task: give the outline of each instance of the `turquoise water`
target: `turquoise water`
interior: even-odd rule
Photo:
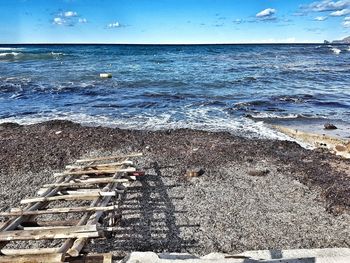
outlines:
[[[333,46],[325,45],[227,45],[171,46],[112,45],[0,45],[0,122],[34,123],[54,119],[67,119],[89,125],[99,125],[126,128],[148,129],[191,128],[229,132],[246,135],[256,135],[269,138],[279,136],[265,124],[278,120],[299,120],[304,122],[321,121],[340,121],[350,124],[350,47],[346,45]],[[112,73],[113,79],[103,79],[98,76],[103,72]]]

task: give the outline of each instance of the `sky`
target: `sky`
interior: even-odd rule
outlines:
[[[319,1],[299,0],[288,1],[284,0],[0,0],[0,43],[122,43],[145,44],[183,44],[228,43],[315,43],[330,40],[341,39],[350,35],[350,0],[323,0]]]

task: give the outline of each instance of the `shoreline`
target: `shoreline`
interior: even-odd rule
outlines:
[[[286,248],[348,247],[350,208],[350,175],[348,169],[350,161],[334,155],[322,149],[310,150],[304,149],[294,142],[263,139],[251,139],[235,136],[227,132],[211,132],[186,129],[159,131],[129,130],[101,127],[87,127],[68,121],[51,121],[32,125],[0,124],[0,175],[2,183],[0,187],[0,209],[5,211],[8,207],[16,205],[21,198],[33,196],[40,185],[51,182],[53,173],[60,170],[67,164],[81,157],[115,153],[144,152],[145,158],[138,164],[146,173],[145,181],[136,182],[124,205],[125,213],[115,240],[99,241],[97,245],[91,245],[93,249],[121,252],[129,251],[182,252],[186,251],[203,256],[208,251],[226,252],[230,253],[269,248]],[[187,179],[184,175],[188,168],[201,167],[205,172],[200,178]],[[135,215],[129,215],[126,211],[131,208],[137,211]],[[153,226],[152,222],[158,220],[162,225]],[[258,171],[268,171],[265,175]]]

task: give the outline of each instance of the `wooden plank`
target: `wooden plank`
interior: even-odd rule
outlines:
[[[39,202],[45,202],[61,200],[93,200],[101,196],[115,196],[117,192],[90,192],[92,193],[77,194],[67,195],[63,195],[48,197],[41,197],[28,199],[24,199],[20,201],[21,204],[25,204]]]
[[[10,231],[0,232],[0,241],[19,241],[32,240],[55,239],[59,239],[80,238],[94,238],[103,236],[101,232],[97,231],[89,232],[70,232],[70,230],[64,229],[53,229],[49,230],[28,230]]]
[[[46,230],[62,229],[67,229],[67,226],[37,226],[35,227],[22,227],[24,228],[20,230]],[[70,226],[73,227],[75,226]],[[95,231],[97,230],[92,230]]]
[[[33,255],[13,256],[0,256],[0,263],[15,263],[13,262],[20,263],[59,263],[64,262],[64,254],[60,253],[56,253],[54,254],[45,254]]]
[[[78,238],[80,239],[76,239],[72,245],[71,248],[68,249],[67,252],[70,256],[75,257],[79,256],[80,252],[83,248],[88,240],[87,238]],[[87,225],[91,224],[93,225],[97,224],[102,214],[101,212],[97,212],[89,218],[86,223]],[[100,205],[102,205],[104,206],[108,204],[110,200],[110,197],[104,197],[101,201]],[[118,185],[114,184],[113,186],[114,188]]]
[[[102,212],[115,210],[117,208],[114,206],[108,206],[104,207],[82,207],[62,208],[54,208],[43,210],[31,211],[21,210],[23,211],[5,212],[0,212],[0,216],[18,216],[35,215],[54,214],[63,213],[84,212],[93,212],[100,211]]]
[[[70,263],[112,263],[113,257],[114,256],[110,253],[104,253],[100,254],[94,254],[82,255],[78,257],[70,258],[66,258],[66,261]]]
[[[100,158],[83,159],[77,160],[76,163],[93,162],[98,161],[111,160],[123,158],[139,157],[144,155],[141,153],[133,153],[135,154],[121,155],[114,156],[98,157]]]
[[[75,180],[75,182],[62,183],[46,184],[42,187],[69,187],[80,186],[98,184],[117,183],[122,183],[129,182],[129,180],[127,179],[115,179],[111,177],[106,177],[108,178],[94,178],[83,180]]]
[[[22,230],[8,231],[0,232],[0,241],[23,240],[28,240],[51,239],[56,239],[78,237],[99,237],[98,229],[96,225],[83,225],[85,226],[62,227],[57,228],[53,227],[48,227],[40,228],[40,227],[34,230]]]
[[[73,176],[77,176],[94,174],[98,175],[103,174],[113,174],[117,173],[132,172],[136,171],[136,168],[132,167],[124,169],[115,169],[97,170],[81,171],[73,172],[75,171],[70,172],[58,173],[54,174],[54,177],[64,177],[68,175]]]
[[[55,226],[74,226],[78,224],[79,220],[71,219],[69,220],[53,220],[49,221],[43,220],[35,220],[30,221],[22,222],[21,226],[26,227],[36,227]]]
[[[16,229],[21,223],[29,219],[27,216],[20,216],[18,217],[7,221],[1,226],[0,231],[8,231]],[[30,204],[24,208],[24,210],[29,211],[33,211],[39,209],[41,209],[47,206],[47,203],[39,202],[40,203]],[[44,189],[41,195],[42,197],[46,196],[46,197],[55,195],[60,189],[58,188],[49,188],[45,190]],[[63,177],[58,179],[56,183],[61,183],[65,181],[69,181],[71,178],[70,176],[66,178]],[[4,247],[9,242],[0,242],[0,249]]]
[[[105,163],[98,164],[80,165],[68,165],[67,164],[66,169],[77,169],[94,168],[104,167],[119,166],[127,165],[129,166],[133,166],[133,163],[134,162],[126,160],[128,161],[119,162],[115,162]]]
[[[67,253],[73,257],[75,257],[79,256],[80,252],[88,240],[87,238],[79,238],[81,239],[73,240],[74,239],[66,240],[64,243],[60,248],[59,252],[66,253]],[[86,214],[84,216],[79,223],[82,224],[96,224],[99,220],[103,213],[97,211],[94,215],[90,215]],[[92,203],[97,203],[101,206],[105,206],[109,203],[110,199],[110,197],[102,197]],[[118,184],[116,183],[110,183],[103,189],[107,191],[114,190],[115,190]],[[120,179],[118,178],[122,175],[118,174],[114,174],[113,178],[116,179]]]
[[[28,255],[47,254],[51,254],[58,253],[58,248],[36,248],[34,249],[3,249],[0,251],[3,255],[7,256],[11,256]],[[1,255],[0,257],[1,259]]]

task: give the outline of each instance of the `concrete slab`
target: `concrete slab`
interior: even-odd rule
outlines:
[[[125,259],[120,262],[125,263],[173,263],[177,262],[182,263],[278,263],[276,262],[285,263],[350,263],[350,248],[331,248],[329,249],[307,249],[285,250],[271,250],[249,251],[236,255],[232,255],[217,253],[212,253],[203,257],[197,257],[189,254],[169,253],[164,253],[158,254],[151,252],[133,252]]]

